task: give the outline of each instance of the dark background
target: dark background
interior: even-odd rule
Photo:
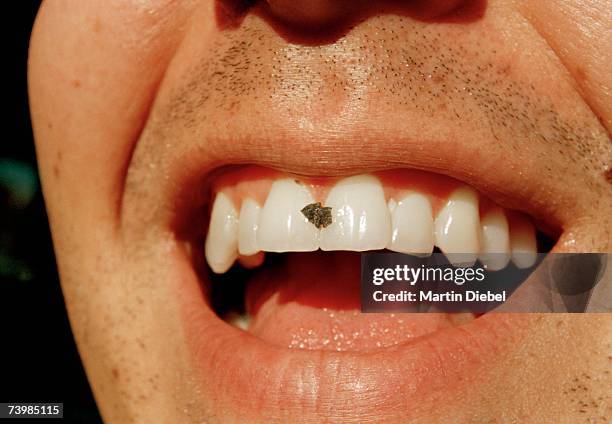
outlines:
[[[3,61],[2,129],[3,135],[0,145],[0,322],[4,330],[0,341],[0,402],[63,402],[65,421],[80,423],[94,423],[101,422],[73,340],[59,283],[43,199],[38,179],[28,106],[26,69],[29,38],[33,22],[40,2],[32,0],[5,1],[5,22],[2,26],[1,42],[5,51]]]

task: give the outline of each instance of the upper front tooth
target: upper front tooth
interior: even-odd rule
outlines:
[[[255,254],[260,251],[257,241],[257,231],[260,212],[260,206],[252,199],[248,198],[243,201],[241,206],[238,233],[238,243],[239,253],[246,256]]]
[[[238,218],[237,213],[229,197],[222,192],[217,194],[212,208],[208,233],[205,245],[205,254],[208,264],[215,273],[223,273],[231,267],[238,255]]]
[[[265,203],[260,213],[257,235],[257,243],[260,250],[276,252],[299,251],[313,251],[319,249],[319,230],[305,218],[301,211],[304,206],[315,202],[307,187],[291,178],[274,181]]]
[[[430,254],[433,250],[433,231],[434,233],[432,211],[430,203],[427,197],[419,193],[411,193],[398,202],[392,211],[391,217],[392,221],[392,228],[391,239],[387,249],[404,253]]]
[[[435,230],[435,243],[446,255],[452,264],[471,265],[476,261],[479,248],[479,237],[480,229],[478,199],[477,193],[471,188],[464,186],[453,192],[435,220],[434,226]]]
[[[502,269],[508,264],[510,257],[510,243],[508,222],[504,212],[500,207],[496,207],[485,213],[481,221],[481,240],[482,244],[480,257],[481,261],[489,270],[496,271]]]
[[[329,193],[324,206],[332,207],[332,223],[321,230],[320,245],[322,250],[350,250],[359,251],[379,249],[384,249],[390,240],[391,222],[389,211],[386,203],[383,189],[378,179],[370,175],[360,175],[343,179],[336,184]]]
[[[519,215],[512,219],[510,230],[510,242],[512,254],[512,259],[516,266],[520,268],[528,268],[534,265],[537,259],[537,244],[534,226],[531,223],[526,217]]]

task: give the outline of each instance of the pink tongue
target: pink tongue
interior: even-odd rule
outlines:
[[[399,344],[448,326],[457,318],[444,314],[387,314],[379,313],[361,314],[360,309],[360,254],[355,252],[315,252],[287,254],[287,261],[282,265],[263,269],[249,284],[246,299],[247,309],[252,316],[249,332],[268,342],[282,346],[307,349],[323,349],[343,351],[352,350],[365,351]]]

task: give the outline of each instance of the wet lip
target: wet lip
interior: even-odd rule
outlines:
[[[379,420],[405,419],[420,408],[426,409],[433,393],[442,391],[450,396],[483,367],[502,358],[506,349],[519,343],[533,321],[526,315],[514,314],[487,314],[460,326],[445,328],[396,346],[369,352],[339,352],[319,350],[298,350],[273,345],[227,324],[215,315],[195,273],[188,263],[183,261],[185,278],[177,291],[181,302],[187,340],[192,353],[195,368],[206,385],[213,388],[209,394],[215,402],[234,411],[247,421],[260,417],[264,419],[278,418],[282,410],[289,416],[297,412],[305,418],[322,413],[364,417],[370,415]]]

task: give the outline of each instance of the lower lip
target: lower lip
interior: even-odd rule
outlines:
[[[416,415],[434,401],[452,396],[467,386],[467,381],[473,381],[479,370],[498,361],[508,350],[520,342],[530,321],[529,315],[491,313],[457,327],[446,328],[397,346],[370,352],[343,352],[291,349],[272,345],[229,325],[217,317],[208,304],[198,279],[190,265],[184,261],[183,277],[189,275],[188,282],[183,278],[177,291],[180,301],[186,338],[193,360],[193,365],[206,400],[227,411],[232,411],[238,421],[248,420],[299,417],[306,419],[329,414],[342,421],[344,417],[372,417],[376,420],[410,419],[411,413]]]

